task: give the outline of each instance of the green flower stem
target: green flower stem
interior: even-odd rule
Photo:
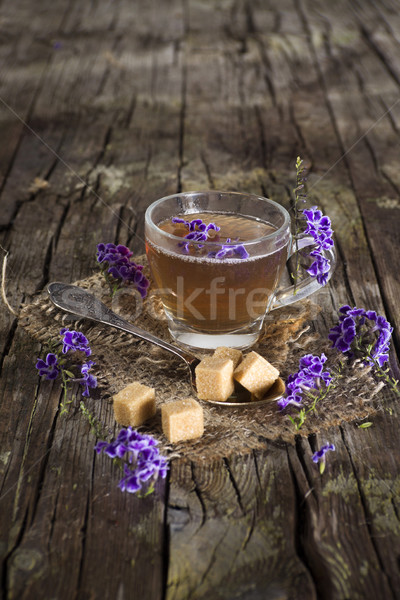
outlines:
[[[303,166],[303,160],[298,156],[296,160],[296,186],[293,191],[294,197],[294,206],[295,228],[294,238],[295,248],[295,269],[291,276],[294,282],[294,293],[296,293],[298,278],[300,267],[299,256],[298,241],[300,229],[299,220],[299,206],[300,202],[304,201],[304,193],[302,193],[305,187],[303,174],[305,170]]]
[[[104,439],[108,437],[108,433],[103,426],[97,417],[94,416],[88,409],[81,399],[79,408],[81,412],[87,419],[90,426],[90,432],[98,438]]]
[[[312,413],[316,412],[317,404],[326,398],[329,393],[336,385],[333,378],[328,386],[324,389],[317,395],[316,395],[309,391],[306,395],[312,401],[311,405],[306,408],[301,408],[298,415],[295,417],[288,415],[291,422],[294,426],[297,432],[299,431],[305,422],[308,415]],[[340,377],[339,373],[336,377]]]
[[[116,283],[113,279],[108,273],[106,269],[101,269],[101,273],[103,276],[109,288],[111,298],[113,298],[116,293],[120,288],[121,287],[117,281]]]
[[[60,409],[61,409],[60,414],[63,415],[67,413],[68,411],[68,405],[71,404],[72,400],[67,400],[68,386],[68,384],[70,380],[69,374],[63,369],[61,369],[61,372],[62,382],[61,386],[63,390],[63,398],[61,402]]]

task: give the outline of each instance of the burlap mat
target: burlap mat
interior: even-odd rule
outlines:
[[[297,433],[306,436],[346,421],[361,420],[377,410],[377,404],[372,400],[380,387],[363,366],[346,367],[337,387],[318,407],[318,411],[307,419],[300,432],[296,432],[286,414],[279,411],[275,402],[258,407],[234,408],[213,406],[204,401],[205,432],[202,439],[170,445],[162,433],[160,412],[141,429],[152,434],[159,439],[162,450],[194,461],[211,460],[266,447],[269,439],[293,443]],[[107,424],[115,433],[118,428],[108,407],[103,404],[112,404],[112,395],[134,380],[156,388],[157,408],[166,402],[191,396],[192,392],[186,366],[178,359],[156,347],[115,329],[83,319],[79,320],[55,308],[44,291],[30,304],[23,306],[20,315],[20,324],[33,336],[45,344],[50,338],[57,339],[61,327],[67,325],[84,333],[89,339],[99,385],[88,401],[95,416],[109,415]],[[328,356],[330,366],[339,356],[330,350],[329,343],[313,331],[312,321],[321,309],[309,299],[275,311],[266,318],[263,334],[254,349],[280,370],[282,378],[298,369],[299,358],[306,353],[319,354],[324,351]],[[159,302],[152,297],[144,302],[141,312],[137,310],[131,296],[121,294],[111,303],[108,287],[100,273],[75,284],[89,290],[124,317],[156,335],[171,342]],[[147,268],[146,258],[142,256],[136,259]]]

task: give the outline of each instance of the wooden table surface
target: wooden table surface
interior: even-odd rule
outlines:
[[[390,356],[391,372],[398,375],[396,357],[400,344],[399,216],[400,212],[400,6],[397,0],[82,0],[2,0],[0,7],[1,62],[0,97],[0,239],[2,259],[8,254],[5,294],[15,311],[53,280],[74,281],[96,272],[95,245],[102,240],[126,244],[137,254],[143,253],[143,213],[151,202],[172,192],[197,189],[230,189],[262,194],[288,205],[295,178],[295,159],[300,154],[310,165],[309,196],[332,219],[339,262],[332,280],[316,299],[323,309],[310,326],[323,336],[336,321],[339,307],[347,303],[384,313],[394,327]],[[158,482],[155,493],[144,500],[118,490],[118,471],[97,459],[88,425],[77,409],[64,418],[60,414],[61,385],[38,379],[34,362],[43,350],[2,303],[0,313],[0,509],[1,596],[5,599],[112,599],[169,600],[400,599],[400,472],[399,409],[393,401],[370,419],[374,425],[365,430],[350,422],[294,444],[267,443],[265,450],[203,464],[172,460],[168,479]],[[311,459],[312,451],[327,439],[337,446],[322,477]],[[100,399],[94,409],[112,425],[109,408]]]

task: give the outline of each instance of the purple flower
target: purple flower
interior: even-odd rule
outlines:
[[[157,446],[158,443],[151,435],[141,434],[130,427],[121,429],[116,439],[111,444],[101,440],[95,447],[97,453],[104,452],[112,458],[124,459],[124,475],[120,481],[119,486],[122,491],[127,491],[131,493],[135,493],[141,490],[145,484],[150,484],[159,477],[165,478],[168,470],[168,463],[166,458],[159,454]]]
[[[249,254],[243,245],[238,245],[236,246],[235,247],[235,253],[239,258],[244,259],[245,259],[249,257]]]
[[[64,354],[70,351],[74,352],[78,350],[82,351],[87,355],[85,356],[90,356],[91,352],[87,338],[80,332],[74,331],[69,331],[68,327],[60,330],[60,334],[63,338],[62,345],[63,343],[62,351]]]
[[[176,217],[174,217],[171,219],[172,223],[181,224],[183,224],[189,226],[189,223],[183,219]]]
[[[277,401],[278,407],[282,410],[286,408],[287,406],[292,405],[297,406],[295,407],[301,408],[302,404],[302,396],[299,394],[291,393],[284,397],[283,397]]]
[[[85,390],[82,393],[83,396],[90,396],[89,388],[93,388],[97,387],[97,378],[90,373],[91,368],[96,364],[92,361],[89,361],[81,366],[81,373],[83,377],[80,380],[81,385],[85,386]]]
[[[327,258],[323,256],[320,250],[317,249],[312,251],[309,255],[314,259],[310,267],[307,271],[312,277],[315,277],[320,285],[325,285],[327,282],[330,269],[330,262]]]
[[[117,485],[122,491],[126,491],[130,493],[136,493],[141,490],[142,485],[141,484],[140,479],[136,470],[132,470],[125,464],[123,468],[124,472],[124,476]]]
[[[146,297],[149,285],[149,281],[142,272],[143,266],[136,263],[130,259],[133,254],[126,246],[120,245],[116,245],[112,243],[101,243],[97,245],[97,262],[102,265],[104,270],[115,279],[122,282],[131,283],[137,288],[142,298]]]
[[[249,254],[244,246],[240,244],[238,245],[222,245],[221,250],[215,253],[209,253],[208,257],[214,257],[218,259],[228,258],[233,257],[237,257],[241,259],[245,259],[249,257]],[[228,238],[227,242],[230,243],[230,241]]]
[[[57,377],[60,372],[60,368],[58,364],[58,357],[53,353],[48,353],[45,360],[39,359],[37,360],[36,367],[38,370],[40,376],[46,375],[46,379],[52,380],[57,378]]]
[[[372,359],[376,360],[381,368],[388,361],[390,341],[393,329],[383,316],[377,315],[375,311],[366,311],[365,309],[356,307],[352,308],[348,305],[344,305],[339,310],[340,314],[338,324],[330,329],[328,337],[332,343],[332,347],[347,355],[351,358],[360,354],[369,364],[374,362],[367,356],[369,352]]]
[[[334,444],[325,444],[317,451],[313,454],[312,459],[314,463],[318,463],[321,460],[325,461],[325,456],[328,451],[335,451],[335,447]]]

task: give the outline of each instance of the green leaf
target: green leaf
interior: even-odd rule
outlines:
[[[326,465],[326,463],[323,459],[319,464],[319,469],[321,476],[324,473]]]
[[[357,427],[360,428],[365,429],[370,427],[374,424],[371,422],[366,422],[362,424]]]

